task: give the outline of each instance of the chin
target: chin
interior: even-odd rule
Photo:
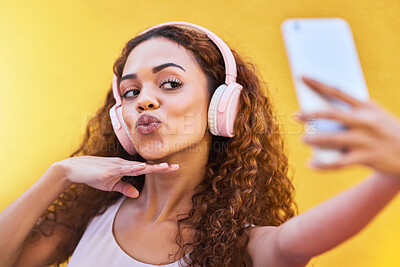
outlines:
[[[163,158],[170,154],[172,153],[170,152],[168,147],[152,146],[147,146],[143,145],[138,147],[138,146],[135,145],[138,154],[143,158],[147,160],[155,160]]]
[[[141,154],[139,155],[147,161],[155,161],[163,158],[167,155],[160,155],[150,154],[152,155],[146,154]]]
[[[161,142],[139,142],[134,144],[137,151],[140,156],[147,160],[155,160],[164,158],[175,153],[191,151],[194,152],[200,152],[204,149],[209,149],[209,143],[203,143],[201,138],[200,140],[196,139],[191,139],[189,140],[182,140],[175,142],[164,140]]]

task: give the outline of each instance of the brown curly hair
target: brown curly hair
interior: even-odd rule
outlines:
[[[180,248],[178,252],[186,252],[192,247],[187,264],[194,266],[246,266],[246,249],[249,238],[245,228],[246,224],[258,226],[279,226],[297,213],[297,208],[294,202],[294,188],[288,175],[288,162],[279,124],[274,114],[273,106],[267,95],[267,85],[259,80],[259,76],[253,64],[244,61],[236,52],[232,50],[237,66],[237,82],[243,86],[235,128],[235,136],[231,138],[213,136],[204,180],[195,187],[192,199],[192,208],[188,214],[180,214],[177,218],[177,226],[182,231],[182,222],[190,222],[189,227],[194,230],[194,235],[190,243],[182,243],[181,231],[176,235],[176,241]],[[57,224],[63,226],[70,236],[68,240],[62,240],[57,249],[57,266],[66,261],[73,252],[92,218],[104,213],[106,209],[120,198],[122,194],[114,191],[108,192],[92,188],[84,184],[73,184],[70,188],[60,195],[41,217],[31,231],[27,239],[33,242],[42,235],[48,236],[52,234]],[[204,33],[186,27],[164,26],[147,32],[134,38],[127,42],[121,54],[114,64],[114,72],[120,80],[128,55],[138,44],[151,38],[166,38],[182,46],[192,53],[207,77],[209,90],[211,94],[218,86],[224,83],[225,71],[223,58],[217,47]],[[109,157],[118,157],[129,160],[145,161],[140,155],[130,156],[120,144],[113,130],[108,111],[115,103],[111,87],[102,106],[88,123],[85,136],[81,146],[69,156],[87,155]],[[122,179],[134,185],[140,192],[145,182],[145,175],[134,177],[123,177]],[[61,216],[62,220],[57,220],[57,216]]]

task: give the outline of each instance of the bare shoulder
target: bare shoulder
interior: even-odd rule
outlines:
[[[264,244],[265,245],[269,245],[268,243],[273,241],[274,236],[278,230],[278,227],[274,226],[254,226],[246,228],[249,235],[249,240],[247,248],[249,253],[252,252],[256,251],[257,246]]]
[[[253,267],[264,267],[268,266],[279,267],[302,267],[307,265],[307,262],[303,263],[294,263],[289,261],[283,254],[279,246],[279,232],[281,229],[281,227],[271,226],[254,226],[248,228],[249,240],[247,247],[247,252],[251,259]]]

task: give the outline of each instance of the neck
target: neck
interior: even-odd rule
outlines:
[[[206,166],[209,154],[209,140],[204,140],[194,147],[177,152],[166,157],[155,161],[148,161],[148,163],[160,163],[165,162],[169,164],[179,164],[179,170],[169,173],[154,173],[146,174],[145,183],[142,191],[137,203],[143,208],[144,218],[147,222],[152,223],[168,221],[177,221],[177,214],[188,213],[192,205],[192,197],[196,186],[201,183],[205,176]]]

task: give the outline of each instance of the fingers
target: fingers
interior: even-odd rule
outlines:
[[[174,164],[168,165],[167,163],[155,164],[150,164],[143,163],[139,164],[129,165],[126,164],[122,166],[113,169],[113,175],[124,176],[136,176],[149,173],[167,173],[175,171],[180,168],[178,164]],[[120,192],[125,195],[132,198],[138,198],[139,194],[138,190],[130,184],[121,180],[119,180],[112,189],[112,191],[116,191]],[[107,178],[102,177],[104,181]]]
[[[316,92],[326,96],[335,98],[343,101],[354,107],[360,106],[364,104],[364,102],[356,99],[340,90],[321,83],[315,80],[302,76],[302,78],[303,82]]]
[[[137,189],[130,184],[121,180],[119,180],[114,186],[112,190],[113,191],[121,192],[123,194],[129,197],[133,198],[137,198],[139,195],[139,193]]]
[[[360,135],[359,133],[350,131],[344,131],[335,133],[314,135],[304,136],[303,141],[308,144],[316,147],[323,148],[337,149],[342,152],[341,158],[337,161],[333,163],[321,163],[315,160],[309,161],[309,167],[316,169],[322,170],[329,169],[338,169],[350,165],[357,164],[368,165],[369,161],[369,157],[368,157],[371,145],[373,140],[364,135]]]
[[[323,148],[328,148],[326,147],[335,148],[362,148],[366,147],[370,144],[370,140],[364,136],[357,133],[358,132],[346,131],[342,131],[342,132],[312,135],[307,135],[302,138],[305,143]]]
[[[155,173],[169,173],[175,171],[179,169],[179,165],[177,164],[168,165],[167,163],[161,163],[163,164],[147,165],[145,169],[139,172],[140,174]]]
[[[179,164],[174,164],[168,165],[167,163],[155,164],[150,164],[142,163],[140,164],[134,163],[130,164],[117,165],[116,167],[110,168],[101,175],[98,179],[100,181],[105,181],[116,177],[129,176],[137,176],[149,173],[169,173],[175,171],[179,169]]]
[[[165,168],[164,172],[163,170],[162,173],[168,173],[173,172],[179,169],[179,164],[172,164],[168,166],[163,167]]]
[[[139,168],[135,169],[135,165],[132,170],[128,168],[130,167],[126,167],[126,170],[124,166],[122,169],[120,174],[124,176],[136,176],[149,173],[168,173],[173,172],[179,169],[179,165],[177,164],[172,164],[170,165],[166,163],[163,163],[159,164],[146,164]]]
[[[336,169],[342,168],[346,166],[357,164],[365,164],[367,160],[366,154],[361,151],[350,151],[349,153],[343,154],[341,158],[337,161],[333,163],[321,163],[317,161],[313,160],[309,161],[309,167],[319,170]]]
[[[310,121],[314,120],[318,118],[330,119],[335,120],[350,128],[354,128],[359,127],[371,130],[371,129],[375,130],[377,117],[373,112],[368,112],[364,110],[360,111],[345,112],[341,110],[336,108],[332,108],[331,110],[320,111],[307,113],[301,113],[295,114],[295,118],[299,120],[304,122],[306,121]]]
[[[141,174],[139,173],[145,169],[146,169],[146,163],[142,163],[140,164],[128,165],[124,165],[116,167],[115,168],[115,174],[119,176],[137,176]]]
[[[342,111],[335,109],[333,109],[329,111],[321,111],[309,113],[299,113],[295,115],[295,118],[301,121],[307,121],[314,120],[318,118],[320,118],[331,119],[336,120],[348,126],[352,126],[352,125],[357,122],[348,114]]]

